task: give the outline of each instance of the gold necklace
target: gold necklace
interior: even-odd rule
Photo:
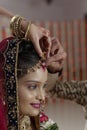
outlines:
[[[30,117],[26,115],[22,116],[20,118],[20,127],[19,125],[20,130],[32,130],[31,125]]]

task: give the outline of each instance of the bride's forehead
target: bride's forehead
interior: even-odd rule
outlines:
[[[30,72],[26,74],[24,74],[26,75],[21,78],[22,81],[33,80],[40,82],[46,82],[47,80],[47,70],[46,68],[43,72],[43,68],[41,67],[37,69],[33,72]]]

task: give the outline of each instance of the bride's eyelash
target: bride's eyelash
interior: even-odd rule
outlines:
[[[43,88],[46,88],[47,86],[47,84],[44,84]]]
[[[33,90],[37,88],[39,85],[35,84],[31,84],[27,85],[27,86],[29,90]],[[44,90],[46,87],[47,87],[47,83],[43,85]]]

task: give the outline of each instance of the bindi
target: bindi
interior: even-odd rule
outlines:
[[[41,62],[41,66],[44,72],[46,69],[46,65],[44,61],[42,64]]]

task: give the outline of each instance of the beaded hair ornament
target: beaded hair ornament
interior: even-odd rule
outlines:
[[[23,72],[24,71],[26,70],[27,71],[27,73],[33,72],[38,68],[42,67],[44,71],[46,67],[45,61],[44,63],[42,59],[42,61],[40,60],[36,65],[28,69],[27,70],[25,69],[26,68],[20,69],[18,67],[17,71],[20,71],[22,76]]]

